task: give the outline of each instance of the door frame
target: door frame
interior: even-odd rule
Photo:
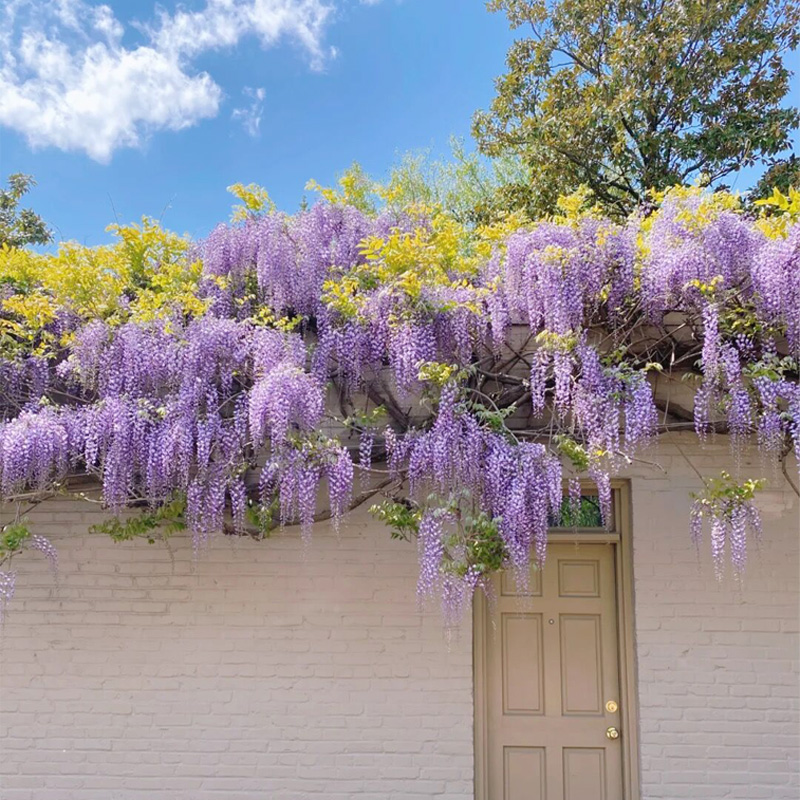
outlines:
[[[639,721],[635,649],[633,588],[633,556],[632,551],[630,490],[629,481],[617,480],[612,482],[613,500],[613,523],[610,530],[552,530],[547,537],[550,543],[605,543],[615,548],[614,560],[616,576],[618,649],[622,734],[623,794],[624,800],[640,800]],[[473,606],[473,686],[474,710],[474,800],[490,800],[488,788],[488,724],[486,688],[486,626],[488,611],[486,599],[482,596],[476,596]],[[596,491],[594,484],[587,482],[583,488]]]

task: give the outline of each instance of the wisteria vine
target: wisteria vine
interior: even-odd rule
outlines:
[[[548,529],[565,508],[578,508],[583,477],[595,482],[604,518],[611,514],[611,479],[661,433],[692,426],[700,438],[727,433],[736,448],[752,437],[772,460],[800,453],[800,195],[782,198],[773,214],[747,215],[734,196],[678,188],[657,199],[657,209],[619,224],[589,209],[535,222],[513,217],[488,228],[468,230],[436,209],[412,206],[371,213],[334,197],[293,215],[258,209],[218,227],[202,243],[183,243],[146,225],[120,234],[141,249],[119,250],[118,293],[99,310],[53,281],[55,260],[7,249],[0,254],[2,422],[0,426],[0,496],[19,511],[0,542],[0,563],[31,547],[56,560],[51,545],[24,526],[24,505],[61,492],[96,500],[112,513],[105,530],[118,538],[153,534],[163,524],[188,527],[198,550],[214,532],[263,535],[277,525],[297,524],[306,539],[314,522],[329,515],[336,525],[351,508],[383,491],[375,511],[400,537],[417,537],[420,556],[419,595],[443,597],[447,617],[457,618],[475,588],[487,590],[492,572],[507,567],[523,585],[531,563],[544,561]],[[737,570],[744,566],[748,529],[760,531],[752,481],[739,484],[729,476],[707,483],[695,502],[690,528],[697,539],[708,516],[715,564],[721,568],[727,549]],[[671,405],[659,386],[688,378],[693,382],[694,409]],[[13,593],[14,574],[0,572],[0,607]]]

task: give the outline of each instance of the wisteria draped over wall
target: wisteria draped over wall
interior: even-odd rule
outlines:
[[[498,567],[511,568],[523,583],[531,561],[543,561],[548,528],[567,506],[580,503],[580,477],[594,480],[604,515],[610,513],[611,477],[661,433],[688,423],[653,392],[656,380],[689,380],[695,400],[687,418],[699,437],[727,433],[735,447],[751,438],[775,461],[800,448],[800,225],[791,209],[774,217],[749,217],[730,195],[676,189],[660,200],[658,210],[617,223],[587,211],[535,223],[513,218],[489,229],[467,230],[435,209],[413,207],[370,213],[335,199],[291,215],[271,211],[219,226],[205,241],[164,253],[144,238],[120,257],[144,263],[120,276],[114,300],[97,309],[49,280],[56,259],[3,253],[0,463],[0,493],[24,512],[26,504],[58,492],[74,493],[76,476],[96,476],[112,534],[133,530],[114,517],[132,506],[149,533],[170,516],[185,521],[199,549],[214,532],[246,533],[297,523],[304,538],[323,511],[336,521],[380,486],[387,499],[375,511],[398,532],[417,538],[421,562],[419,593],[443,596],[447,613],[455,618],[473,591]],[[707,482],[694,507],[690,530],[699,537],[704,517],[710,517],[712,549],[719,564],[728,550],[736,568],[744,565],[747,529],[760,526],[752,498],[758,483],[725,476]],[[50,552],[18,519],[4,534],[2,557],[30,547]],[[0,600],[13,589],[13,574],[0,575]]]

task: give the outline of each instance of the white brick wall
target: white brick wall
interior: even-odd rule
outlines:
[[[18,593],[9,610],[0,641],[0,796],[4,800],[243,800],[472,798],[472,640],[468,621],[457,639],[447,644],[437,612],[418,614],[415,596],[416,554],[412,546],[395,542],[360,509],[348,520],[339,537],[326,525],[318,526],[307,550],[294,531],[261,543],[219,539],[196,561],[186,538],[174,539],[172,557],[163,547],[139,542],[119,545],[82,532],[97,518],[94,508],[63,502],[45,504],[35,516],[35,527],[57,543],[62,564],[56,589],[44,560],[35,554],[18,561]],[[798,798],[798,606],[800,514],[796,496],[773,488],[762,497],[766,535],[759,552],[752,553],[743,582],[716,582],[704,547],[699,560],[687,536],[688,491],[698,489],[697,477],[674,446],[665,445],[652,457],[668,469],[668,477],[643,465],[632,471],[636,629],[641,714],[642,798]],[[700,451],[688,435],[681,448],[703,472],[732,467],[726,445]]]
[[[800,708],[798,632],[800,569],[800,505],[780,476],[767,471],[771,486],[758,498],[764,520],[764,539],[759,549],[751,549],[742,582],[729,575],[720,583],[715,580],[706,537],[699,556],[687,538],[689,491],[697,491],[699,480],[678,449],[663,445],[656,458],[669,474],[641,470],[632,481],[635,605],[639,687],[643,799],[661,798],[743,798],[747,800],[800,798]],[[699,451],[691,436],[685,436],[680,450],[707,476],[735,466],[726,443]],[[742,459],[744,475],[760,472],[760,458]]]
[[[471,635],[469,624],[448,647],[437,612],[418,614],[416,596],[416,554],[413,545],[395,542],[364,513],[356,512],[337,536],[326,524],[317,527],[311,547],[304,549],[296,530],[261,543],[219,539],[195,562],[187,539],[175,539],[172,560],[163,547],[140,542],[116,545],[102,536],[79,535],[96,516],[75,503],[52,504],[36,517],[36,528],[57,543],[61,561],[59,589],[55,589],[44,560],[35,555],[19,560],[18,595],[9,609],[1,642],[0,767],[3,800],[253,800],[466,798],[472,793]]]

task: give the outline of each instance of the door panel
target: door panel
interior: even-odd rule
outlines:
[[[622,800],[622,758],[620,741],[606,738],[609,726],[620,727],[620,710],[607,711],[608,700],[620,704],[614,547],[603,544],[550,544],[544,570],[532,571],[529,596],[521,596],[510,574],[499,577],[496,597],[482,636],[484,644],[486,723],[486,765],[490,800]]]
[[[503,652],[502,660],[503,668],[503,706],[505,714],[544,714],[543,701],[544,697],[543,672],[541,668],[542,640],[542,614],[504,613],[501,617],[501,632]]]
[[[545,748],[523,747],[505,747],[503,751],[504,765],[504,773],[503,800],[515,800],[520,797],[529,800],[546,800]]]
[[[601,615],[586,615],[560,614],[559,619],[562,711],[562,715],[602,715],[603,711],[602,689],[603,685],[601,643]]]
[[[600,582],[598,562],[594,560],[580,561],[569,559],[559,560],[559,597],[598,597]]]
[[[601,748],[563,748],[564,787],[564,800],[606,800],[605,750]]]

